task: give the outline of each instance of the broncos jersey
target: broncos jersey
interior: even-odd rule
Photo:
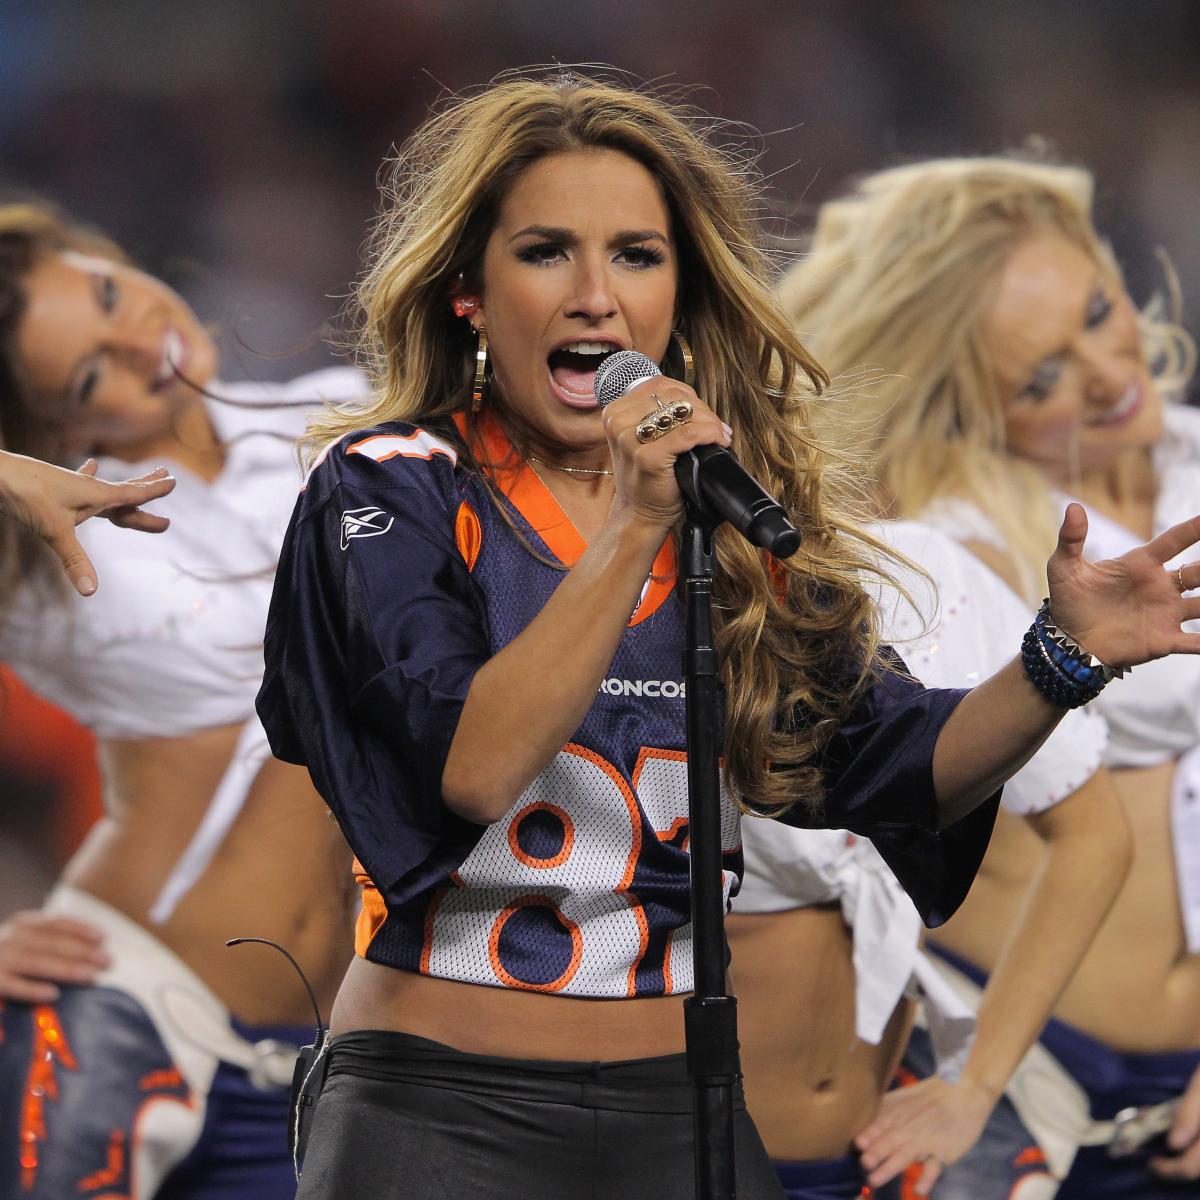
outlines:
[[[439,781],[474,671],[514,640],[542,608],[586,545],[537,475],[516,456],[495,423],[484,424],[478,457],[489,465],[493,490],[463,461],[461,433],[396,423],[349,435],[331,448],[313,471],[296,507],[280,560],[266,638],[266,672],[258,709],[278,757],[306,765],[355,852],[363,898],[355,949],[373,962],[464,982],[606,998],[680,993],[692,988],[683,659],[684,624],[670,539],[665,541],[593,703],[569,741],[500,820],[485,827],[460,818],[442,804]],[[859,709],[825,752],[827,795],[820,822],[873,836],[929,921],[942,921],[966,893],[990,834],[996,798],[946,832],[939,832],[930,765],[937,733],[963,693],[925,690],[902,674],[881,670]],[[741,867],[738,810],[725,792],[721,798],[725,899],[736,889]],[[814,821],[808,812],[788,816],[794,824]]]

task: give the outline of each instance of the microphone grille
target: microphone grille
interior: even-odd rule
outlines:
[[[597,369],[594,384],[594,394],[599,405],[603,407],[618,399],[637,384],[662,374],[659,366],[647,356],[637,351],[617,351],[607,357]]]

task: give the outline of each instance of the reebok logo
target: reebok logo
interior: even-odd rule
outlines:
[[[350,539],[377,536],[390,531],[395,517],[376,507],[366,507],[342,513],[340,545],[343,551],[347,549]]]
[[[680,698],[686,696],[685,682],[673,680],[630,680],[611,677],[602,681],[599,692],[613,696],[642,696],[650,698]]]

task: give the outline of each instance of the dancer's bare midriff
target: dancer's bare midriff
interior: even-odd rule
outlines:
[[[349,850],[304,770],[269,758],[260,771],[241,812],[206,871],[162,924],[150,922],[149,911],[199,824],[233,754],[241,727],[225,726],[182,737],[108,742],[101,746],[106,813],[65,870],[64,880],[108,903],[141,924],[190,965],[239,1019],[250,1023],[311,1022],[311,1008],[292,969],[276,952],[264,947],[225,948],[227,938],[251,935],[274,939],[293,952],[316,989],[325,1017],[351,954],[354,899]]]
[[[851,937],[838,908],[822,906],[761,914],[733,915],[727,922],[733,961],[732,978],[738,998],[741,1053],[748,1106],[770,1155],[778,1160],[806,1160],[839,1156],[849,1151],[853,1137],[870,1121],[895,1071],[912,1023],[911,1004],[902,1000],[877,1046],[856,1037],[855,981]]]
[[[1112,772],[1134,835],[1134,858],[1130,873],[1113,906],[1053,1014],[1116,1050],[1134,1053],[1154,1053],[1200,1047],[1200,956],[1187,954],[1178,897],[1170,818],[1170,794],[1174,773],[1174,762],[1154,767]],[[1002,813],[982,871],[960,912],[932,938],[989,972],[993,968],[1044,850],[1025,822]]]

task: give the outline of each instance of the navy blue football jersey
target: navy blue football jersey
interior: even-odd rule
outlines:
[[[684,615],[676,590],[672,541],[666,540],[595,700],[573,736],[502,819],[484,828],[455,815],[440,801],[441,772],[474,671],[511,642],[535,617],[586,545],[537,475],[517,458],[495,424],[485,425],[479,458],[488,463],[495,494],[462,462],[460,433],[393,423],[345,437],[315,467],[296,507],[281,557],[266,638],[267,669],[258,708],[278,757],[306,764],[356,854],[364,901],[355,945],[371,961],[463,982],[608,998],[686,993],[692,986],[683,661]],[[979,864],[995,811],[995,799],[946,833],[939,832],[930,765],[937,733],[963,693],[926,691],[900,673],[880,671],[877,683],[826,752],[828,793],[820,821],[872,836],[930,921],[942,920],[960,902]],[[739,816],[731,796],[721,796],[725,899],[740,876]],[[797,812],[787,819],[804,825],[816,818]]]

